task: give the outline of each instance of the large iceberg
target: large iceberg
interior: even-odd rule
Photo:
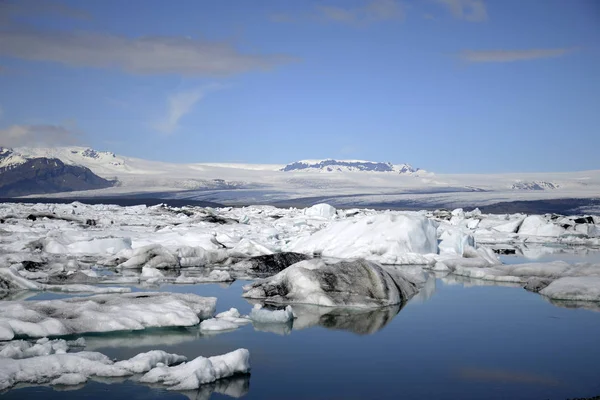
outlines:
[[[419,215],[381,214],[347,219],[333,222],[328,226],[308,236],[292,242],[287,246],[286,250],[308,254],[316,254],[326,257],[344,258],[348,259],[361,258],[385,264],[426,264],[430,261],[421,255],[434,253],[438,252],[436,224],[429,219]]]
[[[396,270],[387,270],[376,263],[365,260],[343,261],[328,263],[320,259],[299,262],[269,278],[244,286],[244,297],[249,298],[264,299],[268,302],[281,303],[297,303],[327,306],[378,307],[403,303],[409,299],[418,291],[417,284],[411,277]]]
[[[210,318],[215,312],[216,298],[199,296],[192,294],[166,293],[152,293],[144,292],[115,295],[99,295],[56,300],[30,301],[5,301],[0,309],[0,340],[10,340],[16,336],[38,337],[57,336],[90,332],[106,332],[126,330],[139,330],[156,327],[191,326],[199,324],[202,319]]]

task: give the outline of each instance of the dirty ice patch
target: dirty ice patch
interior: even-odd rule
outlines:
[[[344,306],[368,308],[399,304],[411,298],[418,290],[417,283],[411,280],[409,276],[396,270],[388,271],[378,264],[364,260],[342,261],[327,265],[322,259],[303,261],[293,265],[273,276],[244,286],[244,297],[248,298],[263,299],[268,302],[281,303],[289,303],[312,304],[331,307],[336,306]]]

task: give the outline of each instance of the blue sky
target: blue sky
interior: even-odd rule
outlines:
[[[94,0],[86,1],[0,0],[0,144],[7,146],[80,144],[129,156],[173,162],[228,162],[285,163],[308,158],[342,158],[405,162],[438,173],[537,171],[560,171],[600,169],[600,4],[594,0],[342,0],[302,1],[290,0],[216,1]]]

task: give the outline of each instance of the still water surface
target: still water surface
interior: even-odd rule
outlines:
[[[393,308],[360,315],[315,315],[293,326],[261,327],[257,330],[251,325],[220,335],[202,336],[197,328],[152,330],[144,332],[86,336],[87,350],[102,352],[120,360],[155,348],[189,357],[219,355],[242,347],[250,350],[252,371],[250,375],[207,386],[198,392],[176,393],[135,384],[129,381],[91,382],[77,390],[60,391],[47,387],[34,387],[12,390],[1,396],[10,399],[48,398],[73,399],[109,399],[198,398],[229,399],[242,396],[246,399],[393,399],[401,398],[464,399],[562,399],[600,395],[600,311],[600,304],[588,304],[591,309],[563,307],[573,304],[554,305],[538,295],[518,287],[500,286],[473,280],[432,277],[426,289],[401,309]],[[243,282],[236,282],[229,286],[212,285],[163,285],[160,290],[176,292],[191,292],[201,295],[218,297],[217,312],[235,307],[246,315],[252,306],[241,297]],[[42,294],[37,299],[55,295]]]

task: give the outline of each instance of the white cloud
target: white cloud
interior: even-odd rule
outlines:
[[[46,147],[81,144],[81,134],[75,131],[59,125],[13,125],[4,129],[0,129],[0,146],[11,147],[27,146],[38,147]]]
[[[450,10],[454,17],[468,21],[477,22],[488,20],[487,9],[483,0],[435,0],[435,1],[444,5]]]
[[[553,49],[540,49],[518,50],[502,50],[476,51],[466,50],[460,53],[460,56],[463,60],[474,63],[501,63],[532,60],[558,57],[563,56],[574,50],[573,48],[557,48]]]
[[[372,0],[361,7],[349,8],[334,6],[328,6],[322,5],[317,7],[319,14],[323,17],[329,20],[342,23],[357,24],[365,24],[387,20],[398,20],[404,18],[404,11],[398,1],[394,0]]]
[[[178,92],[169,96],[167,100],[167,112],[165,117],[155,126],[158,131],[167,134],[173,134],[178,129],[180,119],[191,111],[196,103],[204,97],[208,92],[220,89],[221,85],[214,84],[205,87],[192,90]]]
[[[238,73],[254,70],[268,70],[280,64],[293,61],[290,57],[278,55],[266,55],[242,53],[226,42],[211,42],[183,37],[148,36],[135,38],[105,34],[97,34],[85,32],[46,32],[38,31],[6,30],[0,32],[0,56],[36,61],[55,62],[70,66],[119,69],[134,74],[222,75]]]

